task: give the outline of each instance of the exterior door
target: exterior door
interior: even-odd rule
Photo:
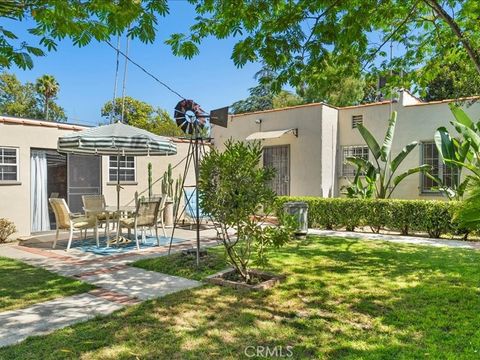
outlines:
[[[79,155],[70,154],[68,157],[68,162],[67,166],[68,172],[68,203],[69,207],[72,212],[81,212],[83,209],[82,195],[95,194],[101,194],[101,156]]]
[[[263,152],[263,167],[270,167],[276,169],[276,174],[274,178],[269,184],[272,190],[275,191],[277,195],[290,195],[290,149],[289,145],[278,146],[264,147]]]

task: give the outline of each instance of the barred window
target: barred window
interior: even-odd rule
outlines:
[[[342,176],[355,176],[356,167],[346,162],[347,157],[357,157],[362,158],[365,160],[369,160],[369,151],[368,146],[344,146],[342,149],[343,154],[342,158],[343,162],[342,167]]]
[[[18,171],[19,167],[18,156],[18,148],[4,147],[0,147],[0,182],[5,181],[19,181]]]
[[[363,115],[353,115],[352,118],[352,129],[357,128],[357,127],[359,124],[363,125]]]
[[[120,181],[136,181],[135,159],[134,156],[120,156],[120,167],[119,171],[120,177]],[[117,164],[117,156],[109,156],[109,182],[117,182],[117,171],[118,173]]]
[[[434,142],[423,142],[421,145],[422,160],[421,164],[427,164],[432,166],[430,174],[437,177],[443,181],[443,184],[450,187],[458,183],[459,178],[458,169],[444,164]],[[421,186],[422,192],[435,192],[433,188],[439,186],[436,182],[423,173],[421,175]]]

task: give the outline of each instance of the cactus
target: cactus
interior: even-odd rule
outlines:
[[[180,201],[182,190],[182,175],[180,174],[178,178],[175,182],[175,186],[174,203],[174,213],[176,214],[178,210],[177,210],[180,203]]]
[[[163,176],[162,181],[161,188],[162,186],[162,194],[166,194],[169,198],[173,198],[174,194],[173,189],[174,180],[172,174],[172,167],[169,163],[168,167]]]
[[[153,195],[152,186],[153,181],[152,180],[152,164],[150,161],[148,164],[148,195],[149,199],[151,199]]]
[[[169,164],[167,170],[168,191],[168,195],[171,199],[173,196],[173,186],[174,180],[172,174],[172,166],[173,165]]]

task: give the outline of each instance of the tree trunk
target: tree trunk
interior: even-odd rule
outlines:
[[[442,7],[436,0],[424,0],[424,2],[434,10],[447,24],[458,38],[462,44],[470,58],[474,64],[477,71],[480,75],[480,55],[472,46],[470,42],[466,37],[458,25],[455,21]]]
[[[49,112],[48,103],[49,99],[47,95],[45,95],[44,112],[44,117],[46,118],[44,119],[48,121],[49,119]]]

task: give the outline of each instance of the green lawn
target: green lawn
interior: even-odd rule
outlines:
[[[0,257],[0,312],[26,307],[32,304],[49,300],[60,297],[72,295],[89,291],[94,286],[75,280],[60,276],[43,269],[34,267],[18,261],[6,258]]]
[[[288,280],[266,293],[249,293],[213,286],[207,286],[174,294],[165,298],[124,309],[105,318],[99,318],[58,331],[43,337],[31,338],[20,344],[0,350],[0,359],[29,358],[53,359],[68,358],[99,359],[126,359],[245,358],[244,351],[247,346],[292,346],[295,360],[316,357],[331,359],[345,358],[358,359],[478,358],[480,353],[480,270],[480,252],[456,249],[411,246],[369,241],[311,237],[307,240],[296,242],[273,252],[269,271],[286,273]]]

